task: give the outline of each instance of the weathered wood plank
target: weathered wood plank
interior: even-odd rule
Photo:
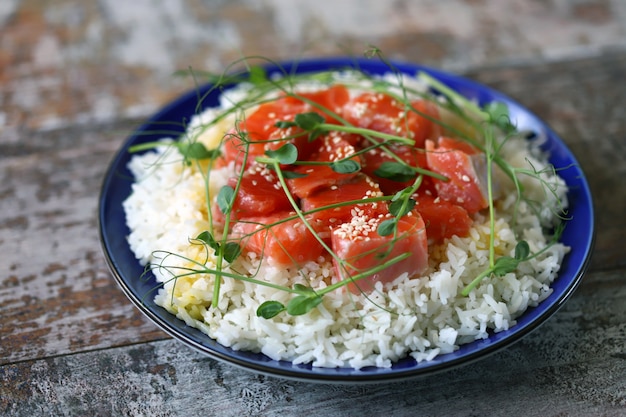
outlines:
[[[509,348],[469,365],[432,376],[400,383],[353,386],[314,384],[259,376],[207,358],[174,340],[160,341],[0,366],[0,412],[7,416],[54,415],[111,415],[192,416],[215,415],[225,416],[334,415],[383,415],[406,416],[421,415],[542,416],[547,415],[587,416],[591,415],[622,416],[626,407],[626,288],[622,272],[597,272],[589,275],[583,288],[552,318],[536,331]]]
[[[0,279],[0,340],[0,359],[1,363],[38,357],[165,337],[132,307],[113,281],[104,261],[100,247],[97,225],[97,198],[106,166],[123,137],[116,134],[66,130],[55,135],[35,134],[31,136],[35,145],[25,145],[26,153],[9,158],[0,158],[0,214],[0,250],[7,255]]]

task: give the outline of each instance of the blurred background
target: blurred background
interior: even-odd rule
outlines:
[[[371,45],[378,47],[390,58],[407,60],[462,73],[473,69],[548,60],[565,60],[626,48],[626,2],[622,0],[407,0],[380,1],[376,0],[132,0],[1,0],[0,5],[0,128],[15,132],[20,129],[56,129],[72,124],[100,123],[117,119],[145,117],[179,93],[192,87],[191,81],[172,77],[174,71],[189,68],[219,72],[230,62],[244,55],[261,55],[274,59],[329,55],[361,55]],[[18,140],[18,135],[5,132],[1,140]]]

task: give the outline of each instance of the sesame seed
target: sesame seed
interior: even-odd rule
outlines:
[[[370,218],[369,216],[365,215],[363,210],[356,208],[353,211],[354,214],[349,222],[343,223],[337,228],[333,230],[333,233],[342,238],[353,240],[361,240],[366,239],[369,234],[376,231],[381,220],[377,218]]]
[[[359,118],[363,116],[366,111],[367,111],[368,107],[365,103],[356,103],[352,108],[352,112],[354,116],[359,117]]]

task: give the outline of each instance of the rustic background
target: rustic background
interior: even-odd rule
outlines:
[[[626,140],[626,2],[621,0],[427,0],[421,1],[329,0],[92,0],[1,0],[0,11],[0,414],[19,416],[52,415],[238,416],[243,415],[504,415],[551,416],[626,415],[626,261],[623,238],[626,234]],[[172,76],[175,71],[189,68],[218,71],[242,55],[262,55],[275,59],[363,53],[371,44],[381,48],[389,58],[417,62],[460,73],[504,91],[545,119],[575,152],[588,176],[596,204],[598,233],[592,265],[581,287],[563,309],[537,331],[514,346],[474,364],[411,383],[358,386],[331,386],[295,382],[259,376],[213,361],[168,338],[137,311],[117,287],[104,262],[97,234],[97,196],[106,167],[126,136],[150,114],[194,85],[190,79]]]

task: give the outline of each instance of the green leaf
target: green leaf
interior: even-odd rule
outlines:
[[[494,262],[494,266],[480,274],[467,286],[460,292],[466,297],[472,289],[484,278],[492,274],[498,277],[502,277],[508,273],[514,272],[518,267],[520,263],[527,260],[531,257],[529,245],[526,241],[519,241],[515,248],[515,257],[505,256],[500,257]]]
[[[301,178],[308,176],[309,175],[305,173],[301,173],[290,171],[282,171],[283,173],[284,178],[288,179]]]
[[[506,275],[508,273],[513,272],[518,268],[519,263],[527,259],[530,253],[530,249],[528,243],[525,241],[521,241],[516,244],[515,250],[515,257],[505,256],[496,259],[493,269],[493,274],[499,277]]]
[[[297,283],[295,284],[294,284],[293,288],[300,293],[307,294],[315,294],[315,292],[311,287],[301,284]]]
[[[280,163],[286,165],[292,164],[297,161],[298,153],[297,147],[291,143],[287,143],[275,150],[269,150],[265,151],[266,155],[276,160]]]
[[[416,204],[416,200],[410,198],[406,200],[396,200],[392,202],[389,206],[389,212],[393,215],[397,217],[401,217],[405,215],[411,211]]]
[[[490,117],[492,121],[496,122],[499,118],[504,117],[508,118],[509,116],[508,108],[506,104],[501,102],[494,101],[485,105],[483,109]]]
[[[375,170],[374,174],[380,177],[388,179],[399,182],[405,182],[415,178],[416,174],[415,170],[408,166],[404,164],[397,162],[383,162],[377,170]]]
[[[333,171],[342,174],[349,174],[353,173],[358,172],[361,168],[360,164],[354,160],[348,159],[349,160],[334,161],[330,166]]]
[[[321,124],[325,122],[324,117],[317,113],[313,112],[306,113],[301,113],[296,115],[294,119],[295,123],[301,128],[306,131],[311,131],[317,128]]]
[[[321,129],[316,129],[312,131],[311,131],[309,135],[308,140],[309,143],[315,141],[324,131]]]
[[[241,248],[239,244],[235,242],[229,242],[224,245],[223,254],[223,258],[230,263],[232,263],[241,253]]]
[[[210,159],[218,157],[220,153],[218,149],[208,150],[201,142],[179,142],[177,146],[180,152],[185,158],[192,159],[200,160],[205,159]]]
[[[520,261],[514,258],[507,256],[502,256],[496,260],[492,271],[495,276],[501,277],[511,272],[515,271]]]
[[[490,119],[494,124],[500,128],[506,133],[511,133],[516,130],[515,126],[511,122],[508,106],[504,103],[500,102],[491,102],[484,106],[483,110],[489,115]]]
[[[252,66],[249,70],[249,76],[248,78],[250,83],[257,85],[261,84],[267,81],[267,74],[265,69],[261,67],[257,66]]]
[[[521,261],[525,259],[529,256],[530,252],[530,250],[529,246],[527,242],[522,240],[518,242],[515,248],[515,259]]]
[[[256,312],[257,316],[262,318],[269,319],[274,317],[286,309],[284,305],[277,301],[266,301],[259,306]]]
[[[380,236],[387,236],[393,234],[395,230],[397,224],[397,220],[398,219],[394,218],[392,219],[388,219],[380,223],[378,228],[377,231]]]
[[[406,198],[407,194],[409,194],[411,193],[411,189],[412,188],[408,187],[396,192],[397,193],[393,196],[391,201],[397,201],[397,200]]]
[[[215,250],[219,249],[219,244],[214,238],[210,232],[206,231],[204,231],[195,238],[201,241],[202,241]]]
[[[231,211],[232,204],[234,197],[234,189],[228,185],[224,185],[220,190],[216,198],[218,206],[223,214],[227,214]]]
[[[295,122],[291,121],[279,121],[274,124],[275,127],[284,129],[285,128],[294,127],[298,125]]]
[[[301,315],[306,314],[322,302],[322,297],[316,294],[312,294],[310,295],[299,295],[290,300],[287,305],[287,312],[291,315]]]

